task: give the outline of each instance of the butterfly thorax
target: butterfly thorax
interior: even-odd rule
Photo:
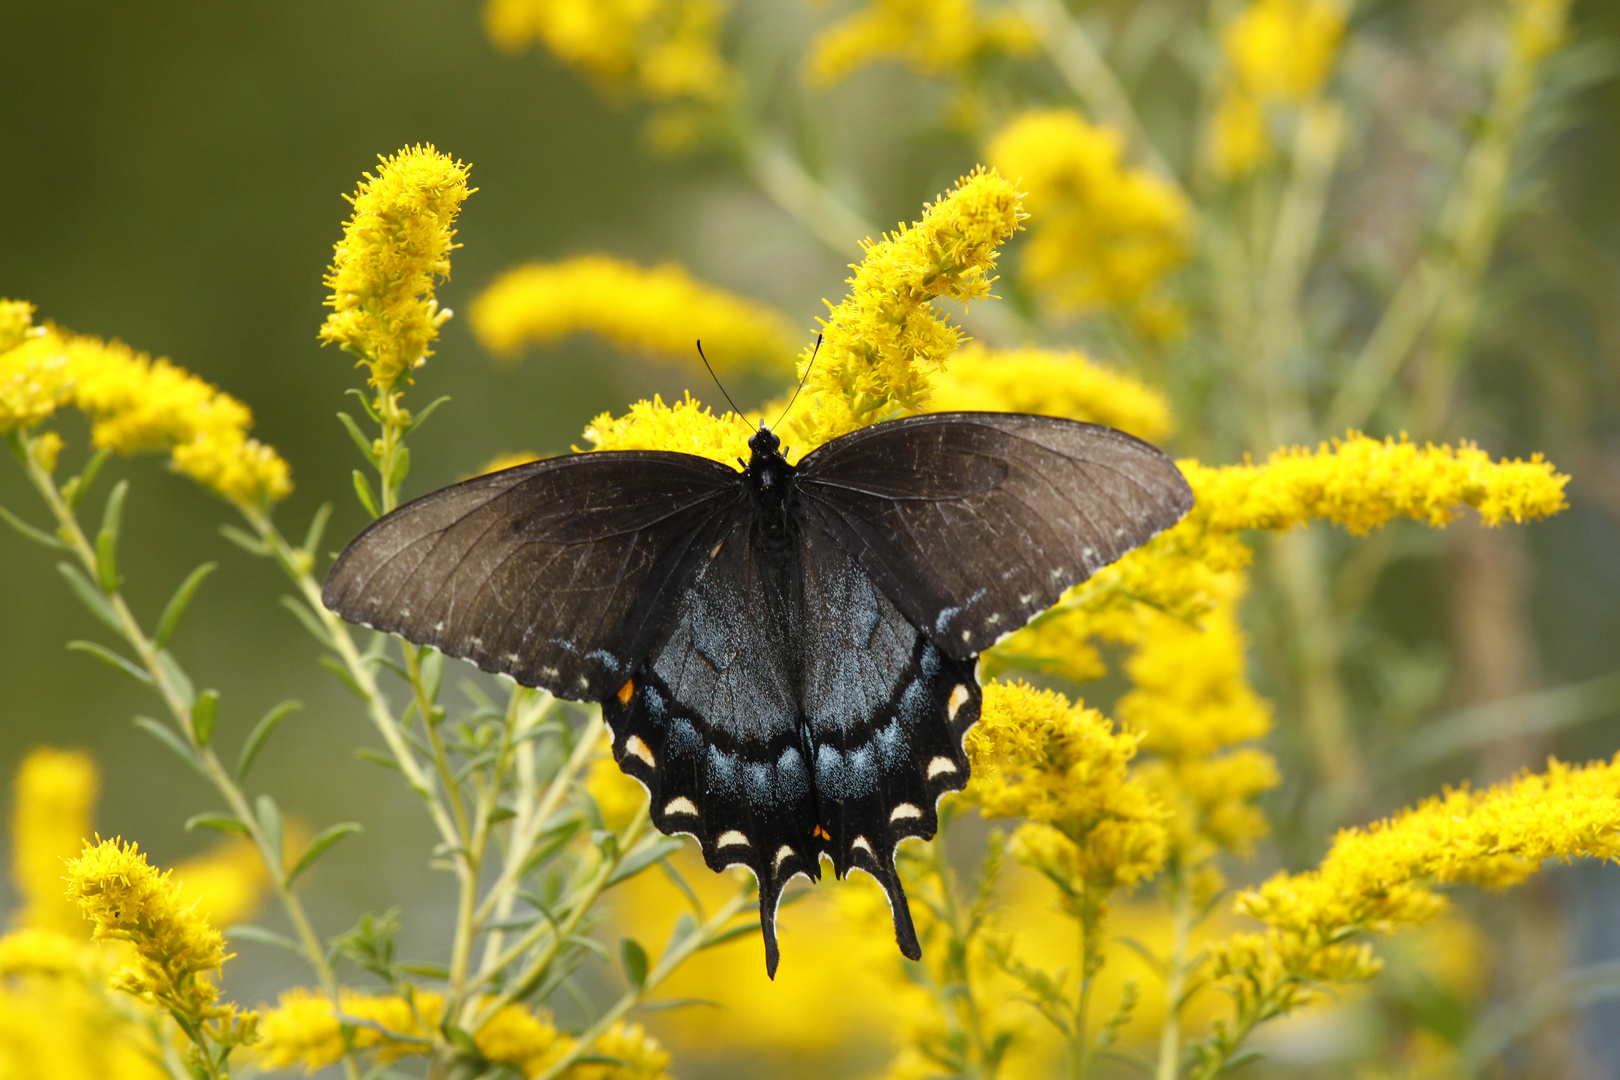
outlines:
[[[751,438],[749,443],[751,454],[744,476],[744,487],[755,511],[754,520],[755,534],[763,548],[770,553],[785,555],[791,547],[798,500],[794,477],[795,469],[780,452],[778,438],[763,426]]]

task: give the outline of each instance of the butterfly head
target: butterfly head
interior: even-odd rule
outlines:
[[[776,455],[779,447],[779,440],[770,429],[766,427],[762,419],[759,429],[750,437],[749,446],[754,457],[767,457]]]

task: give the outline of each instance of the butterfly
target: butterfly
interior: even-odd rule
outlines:
[[[970,773],[962,738],[979,717],[978,654],[1055,603],[1065,591],[1181,519],[1194,496],[1173,462],[1151,445],[1111,428],[1038,415],[957,411],[884,421],[828,441],[791,465],[764,424],[751,437],[742,472],[710,458],[663,451],[596,452],[551,458],[468,480],[412,501],[371,524],[339,555],[324,585],[323,601],[345,619],[393,633],[567,699],[600,703],[617,764],[649,791],[651,820],[663,833],[694,836],[710,869],[744,865],[756,876],[767,971],[773,977],[780,959],[774,922],[784,886],[797,875],[818,881],[825,856],[840,879],[854,868],[872,874],[888,895],[899,950],[914,961],[922,954],[894,859],[899,841],[935,835],[939,796],[964,788]]]

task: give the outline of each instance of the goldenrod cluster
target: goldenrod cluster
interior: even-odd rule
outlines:
[[[444,1019],[445,998],[435,991],[418,990],[408,998],[391,994],[364,994],[344,989],[336,1011],[327,997],[296,988],[281,994],[276,1007],[265,1010],[259,1026],[260,1040],[254,1049],[262,1066],[270,1070],[298,1065],[311,1072],[339,1061],[346,1050],[344,1024],[351,1025],[348,1047],[384,1062],[430,1052],[432,1034]],[[537,1076],[552,1067],[575,1046],[575,1040],[557,1028],[547,1012],[510,1004],[501,1008],[472,1035],[479,1052],[489,1064],[507,1066],[523,1076]],[[620,1023],[611,1027],[591,1048],[593,1055],[616,1059],[623,1064],[585,1063],[571,1066],[561,1074],[567,1080],[667,1080],[668,1054],[638,1024]]]
[[[484,11],[485,30],[496,46],[515,53],[539,42],[566,64],[578,68],[609,92],[634,94],[655,103],[685,98],[714,103],[727,95],[732,75],[718,48],[725,6],[717,0],[487,0]]]
[[[824,339],[804,387],[803,400],[787,424],[809,448],[869,423],[925,407],[932,377],[956,349],[962,335],[928,303],[942,295],[963,303],[988,298],[999,246],[1019,228],[1023,216],[1019,192],[995,171],[980,169],[961,179],[953,191],[927,207],[921,220],[865,245],[863,262],[853,266],[850,295],[833,309],[824,323]],[[801,375],[812,359],[809,347],[800,358]]]
[[[1359,932],[1387,934],[1400,927],[1423,923],[1445,910],[1446,900],[1434,885],[1461,881],[1499,888],[1522,882],[1550,858],[1620,858],[1620,759],[1574,767],[1552,759],[1544,773],[1524,775],[1483,792],[1455,789],[1369,828],[1342,831],[1318,869],[1299,874],[1281,874],[1239,896],[1237,910],[1267,923],[1264,934],[1243,935],[1214,952],[1216,975],[1260,993],[1310,995],[1313,983],[1364,980],[1379,969],[1369,947],[1352,939]]]
[[[153,359],[118,342],[73,335],[52,326],[31,326],[31,305],[3,301],[0,305],[8,329],[0,337],[0,431],[27,430],[39,424],[64,405],[75,405],[90,417],[93,445],[126,454],[168,449],[175,468],[235,502],[252,504],[285,497],[291,490],[290,469],[274,450],[247,435],[253,421],[247,406],[164,359]],[[60,441],[50,432],[51,446],[42,463],[51,466]]]
[[[29,753],[17,771],[12,818],[13,852],[13,876],[24,903],[12,920],[15,926],[79,937],[85,936],[86,925],[76,906],[64,894],[65,857],[77,851],[93,829],[92,815],[99,789],[99,778],[94,763],[83,753],[40,748]]]
[[[135,843],[126,845],[117,839],[86,845],[83,855],[67,864],[67,892],[93,926],[97,938],[128,941],[134,948],[136,962],[119,974],[119,988],[154,1001],[195,1023],[230,1017],[233,1009],[217,1005],[219,990],[207,976],[220,969],[227,958],[223,936],[181,898],[179,883],[150,865]]]
[[[1272,105],[1298,105],[1315,96],[1332,68],[1345,27],[1346,5],[1339,0],[1252,0],[1227,26],[1220,38],[1229,76],[1216,105],[1211,132],[1210,156],[1218,176],[1236,179],[1254,170],[1270,153],[1271,143],[1267,112]]]
[[[471,310],[472,329],[485,346],[509,358],[527,344],[548,344],[578,333],[591,332],[626,350],[665,359],[696,362],[695,341],[702,341],[709,360],[720,370],[734,370],[748,366],[788,369],[797,342],[788,321],[773,309],[696,280],[683,268],[671,263],[650,269],[604,255],[588,255],[555,263],[529,265],[506,272],[475,301]]]
[[[595,418],[583,433],[590,450],[664,450],[698,455],[732,465],[749,457],[748,441],[753,428],[729,415],[716,416],[687,393],[681,401],[666,406],[656,394],[651,401],[638,401],[620,418],[606,412]]]
[[[428,145],[419,145],[382,158],[376,176],[368,173],[349,201],[354,205],[324,284],[332,291],[325,303],[333,309],[320,330],[321,340],[341,345],[370,369],[370,383],[386,391],[424,362],[449,311],[439,307],[433,293],[436,278],[449,277],[449,252],[455,247],[453,223],[463,201],[475,190],[468,187],[469,167]]]
[[[1032,347],[996,350],[971,342],[960,348],[932,381],[929,411],[979,410],[1039,413],[1111,426],[1155,443],[1165,437],[1173,427],[1169,402],[1164,395],[1133,378],[1100,365],[1080,352],[1050,350]]]
[[[811,84],[821,87],[832,86],[860,66],[881,59],[896,59],[926,77],[953,74],[995,53],[1025,54],[1033,51],[1037,40],[1028,24],[1008,7],[981,13],[975,0],[871,0],[863,7],[822,29],[811,44],[804,69]]]
[[[997,135],[986,150],[988,158],[1002,174],[1013,177],[1024,191],[1034,222],[1033,233],[1022,255],[1022,273],[1031,286],[1058,307],[1079,310],[1111,306],[1153,336],[1165,336],[1179,324],[1175,309],[1160,291],[1160,285],[1190,254],[1191,207],[1173,186],[1146,170],[1128,167],[1123,163],[1124,139],[1114,130],[1092,124],[1073,111],[1058,109],[1026,112]]]
[[[1139,738],[1117,731],[1098,711],[1071,704],[1063,695],[1022,684],[993,683],[985,687],[980,721],[964,739],[973,777],[963,796],[990,817],[1020,817],[1026,820],[1014,836],[1014,853],[1020,860],[1060,879],[1103,890],[1135,884],[1157,871],[1165,855],[1165,809],[1146,786],[1128,774]]]

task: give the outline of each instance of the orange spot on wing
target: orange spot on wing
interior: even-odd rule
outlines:
[[[621,704],[628,705],[635,689],[633,679],[627,681],[619,690],[616,695]]]
[[[830,834],[818,824],[813,828],[812,836],[831,841]]]

